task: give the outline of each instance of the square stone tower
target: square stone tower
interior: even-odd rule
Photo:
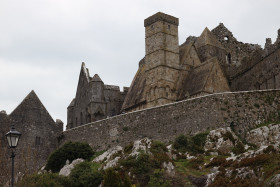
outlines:
[[[179,58],[178,31],[179,19],[172,16],[159,12],[144,20],[145,32],[145,43],[146,53],[145,57],[146,69],[146,81],[145,94],[147,105],[145,108],[173,102],[176,100],[176,85],[180,71]]]

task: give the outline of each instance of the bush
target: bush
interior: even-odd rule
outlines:
[[[209,133],[207,132],[203,132],[205,133],[199,133],[192,137],[191,138],[189,149],[188,151],[193,153],[195,154],[199,154],[204,153],[204,147],[206,140],[207,137]]]
[[[122,187],[122,184],[121,179],[118,173],[116,172],[111,168],[110,168],[106,170],[104,176],[103,187]]]
[[[237,155],[240,154],[244,153],[246,151],[244,145],[239,141],[238,141],[234,148],[232,150],[233,153]]]
[[[120,163],[122,165],[126,168],[131,168],[132,172],[135,174],[145,174],[149,172],[152,169],[151,162],[149,155],[145,153],[140,153],[137,158],[135,156],[131,157],[133,156],[128,157],[126,160],[121,160]]]
[[[75,166],[75,167],[71,172],[70,176],[70,180],[72,183],[74,187],[81,187],[85,186],[92,187],[97,187],[101,184],[102,180],[102,176],[100,172],[98,172],[96,168],[94,169],[93,170],[94,166],[91,166],[95,164],[96,163],[84,162],[83,162],[79,164]]]
[[[68,178],[63,176],[59,176],[58,174],[48,173],[44,173],[46,174],[38,174],[28,175],[26,176],[20,181],[15,185],[18,187],[39,187],[37,186],[44,187],[59,187],[66,186],[64,187],[72,186],[72,185]]]
[[[273,155],[269,154],[261,154],[254,157],[250,158],[245,158],[241,160],[238,164],[238,167],[255,167],[264,165],[269,162],[272,157],[273,159]]]
[[[203,166],[204,162],[204,157],[203,156],[199,156],[199,157],[191,159],[189,162],[191,168],[195,169],[199,169],[199,166]]]
[[[274,153],[274,154],[278,151],[276,150],[275,149],[273,145],[269,145],[268,147],[263,150],[263,153],[267,154],[270,153]]]
[[[46,167],[46,170],[50,170],[53,172],[59,172],[61,168],[65,165],[67,159],[68,160],[71,162],[75,159],[80,158],[86,159],[90,159],[93,155],[94,153],[92,149],[87,143],[73,142],[69,142],[65,144],[60,148],[55,151],[49,156]]]
[[[187,151],[188,145],[188,140],[186,136],[182,135],[181,135],[177,137],[176,136],[175,142],[173,144],[173,148],[179,150],[179,151],[183,151],[183,152]]]
[[[169,181],[165,179],[164,180],[163,173],[160,169],[157,169],[153,171],[155,172],[151,175],[150,180],[148,184],[149,187],[170,187],[171,185],[170,181]]]
[[[185,152],[187,151],[191,153],[198,154],[204,153],[204,148],[203,148],[205,144],[207,136],[209,133],[207,132],[203,132],[205,133],[199,133],[194,136],[193,136],[189,138],[187,136],[181,135],[176,138],[174,144],[173,143],[173,148],[176,149],[181,152]]]
[[[199,133],[192,137],[191,138],[191,139],[193,143],[194,144],[198,146],[202,146],[203,147],[205,145],[206,139],[209,133],[207,132],[202,132],[204,133]]]
[[[166,147],[162,142],[158,141],[153,141],[151,145],[151,147],[150,151],[153,153],[157,153],[166,152],[168,151]]]

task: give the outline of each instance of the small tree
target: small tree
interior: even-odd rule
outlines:
[[[68,160],[71,162],[76,159],[79,158],[86,159],[90,159],[93,155],[94,153],[92,149],[87,143],[73,142],[69,142],[63,145],[63,146],[52,153],[51,154],[47,162],[46,169],[46,170],[50,170],[53,172],[59,172],[61,168],[65,165],[66,161]]]

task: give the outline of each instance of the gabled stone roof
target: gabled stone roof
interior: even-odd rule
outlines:
[[[32,90],[24,99],[14,110],[10,115],[12,118],[17,119],[28,119],[28,121],[33,121],[34,123],[37,119],[38,121],[38,116],[43,117],[44,117],[44,120],[49,120],[55,123],[54,121],[42,103],[34,91]]]
[[[146,84],[146,79],[145,77],[146,65],[144,61],[140,67],[139,65],[139,68],[130,86],[127,94],[125,98],[124,102],[122,106],[122,111],[138,105],[141,103],[145,102],[144,97],[144,91]]]
[[[74,107],[75,103],[75,97],[71,102],[67,108],[72,107]]]
[[[210,31],[207,27],[206,27],[200,36],[196,39],[195,44],[196,48],[199,48],[206,45],[210,45],[218,47],[222,49],[224,49],[223,45],[220,43]]]
[[[95,74],[91,80],[91,81],[98,82],[103,82],[99,76],[98,74]]]
[[[183,85],[184,85],[180,94],[179,98],[183,99],[183,98],[201,93],[211,93],[219,91],[230,91],[229,86],[228,88],[227,80],[224,74],[222,69],[219,64],[218,59],[214,57],[200,65],[200,66],[195,67],[186,78],[184,81]],[[221,88],[219,89],[216,88],[215,81],[220,84]],[[213,90],[209,89],[209,87],[214,89]],[[213,71],[217,71],[218,72],[213,72]]]

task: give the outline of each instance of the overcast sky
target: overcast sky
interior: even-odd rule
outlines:
[[[189,35],[199,36],[205,27],[212,29],[222,22],[231,31],[238,40],[248,43],[257,43],[263,46],[266,38],[270,37],[274,43],[277,36],[277,31],[280,27],[280,0],[109,0],[6,0],[0,0],[0,110],[6,110],[9,115],[31,90],[35,91],[42,102],[54,119],[61,119],[66,125],[67,107],[75,96],[81,64],[83,61],[89,69],[90,75],[98,74],[105,84],[119,85],[120,87],[129,86],[137,70],[139,60],[145,56],[144,30],[144,19],[160,11],[179,18],[179,43],[182,44]]]

